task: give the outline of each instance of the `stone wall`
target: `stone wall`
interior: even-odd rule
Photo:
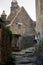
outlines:
[[[23,36],[21,40],[20,47],[22,49],[28,48],[34,46],[35,44],[34,38],[35,40],[34,36],[24,36],[26,37]]]
[[[38,3],[37,0],[35,1],[37,2],[36,7],[36,20],[37,22],[36,23],[37,33],[40,33],[41,37],[43,37],[43,24],[42,26],[43,22],[43,0],[38,0]]]
[[[6,63],[7,59],[8,56],[11,50],[11,45],[9,36],[6,34],[6,30],[3,28],[2,27],[1,38],[1,46],[0,44],[1,48],[1,51],[0,49],[1,55],[1,63],[2,65]]]

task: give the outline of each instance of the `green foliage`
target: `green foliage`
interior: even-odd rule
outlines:
[[[38,45],[37,43],[36,48],[34,54],[35,55],[37,56],[42,54],[43,52],[43,39],[40,39]]]
[[[5,42],[4,43],[6,43],[6,44],[9,43],[10,45],[11,41],[12,41],[13,36],[11,30],[8,27],[3,27],[4,33],[5,34]],[[9,50],[7,51],[7,61],[6,61],[5,65],[15,65],[15,57],[13,58],[11,53],[12,53],[12,49],[10,47]],[[8,41],[8,42],[7,41]],[[7,42],[7,43],[6,43]]]
[[[6,32],[6,36],[9,37],[10,41],[12,41],[13,35],[12,36],[12,32],[8,27],[4,27],[4,29]]]
[[[35,65],[43,65],[43,39],[40,38],[38,44],[34,47],[36,48],[34,54],[35,57],[36,55],[36,62],[37,64]]]
[[[11,54],[7,57],[7,61],[5,65],[15,65],[15,56],[13,59],[12,54]]]

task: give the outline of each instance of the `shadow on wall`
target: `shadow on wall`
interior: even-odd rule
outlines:
[[[35,36],[25,36],[27,37],[22,37],[21,44],[21,49],[23,49],[34,46],[37,42],[35,39]]]

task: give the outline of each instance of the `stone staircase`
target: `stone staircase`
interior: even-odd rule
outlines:
[[[22,52],[13,52],[13,57],[15,54],[16,60],[16,65],[37,65],[35,63],[36,59],[37,58],[33,56],[33,52],[31,51],[25,51],[23,54],[23,50]]]

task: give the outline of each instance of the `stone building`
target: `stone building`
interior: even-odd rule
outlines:
[[[17,1],[16,0],[12,0],[11,4],[10,13],[7,19],[6,19],[8,22],[3,23],[6,24],[7,27],[9,27],[13,34],[13,38],[12,45],[13,48],[17,48],[16,47],[20,49],[30,47],[28,46],[33,46],[35,42],[34,43],[34,38],[35,34],[34,29],[35,25],[33,24],[35,23],[30,17],[24,8],[25,7],[22,7],[20,8]],[[7,15],[3,15],[5,16]],[[5,17],[5,18],[6,18],[7,17]]]
[[[40,37],[43,37],[43,0],[36,0],[36,17],[37,23],[36,21],[37,27],[36,25],[37,33],[38,33],[42,36]]]

